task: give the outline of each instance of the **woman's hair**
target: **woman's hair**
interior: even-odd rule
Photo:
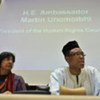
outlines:
[[[9,58],[12,57],[13,62],[15,62],[15,55],[13,53],[9,52],[4,52],[0,53],[0,66],[2,62],[5,58]]]

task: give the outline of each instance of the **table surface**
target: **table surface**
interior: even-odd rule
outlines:
[[[74,95],[70,96],[63,96],[49,95],[41,95],[27,94],[0,94],[0,100],[100,100],[100,96],[72,96]]]

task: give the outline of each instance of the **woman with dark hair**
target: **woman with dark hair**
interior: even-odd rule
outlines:
[[[11,72],[11,71],[13,67],[14,61],[15,63],[15,57],[13,53],[9,52],[2,52],[0,55],[0,93],[11,93],[9,92],[14,93],[14,91],[26,90],[26,89],[25,83],[22,77],[15,74]]]

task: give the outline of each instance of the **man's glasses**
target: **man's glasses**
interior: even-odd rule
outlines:
[[[72,52],[74,53],[70,53],[69,56],[84,56],[82,57],[86,56],[84,53],[84,52]]]

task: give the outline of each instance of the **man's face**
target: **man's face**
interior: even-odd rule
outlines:
[[[83,68],[84,66],[84,62],[85,64],[84,60],[84,56],[85,56],[83,51],[79,48],[75,48],[71,50],[69,54],[69,56],[65,57],[66,61],[68,62],[70,67],[79,68]]]
[[[11,57],[7,57],[9,58],[4,58],[1,63],[1,68],[6,71],[11,71],[11,70],[13,66],[13,58]]]

